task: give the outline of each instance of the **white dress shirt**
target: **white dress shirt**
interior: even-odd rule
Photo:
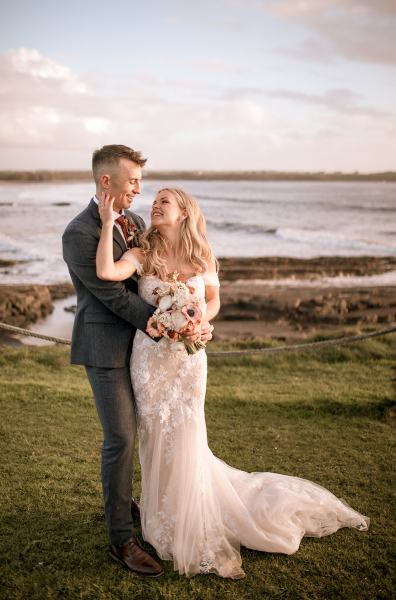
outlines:
[[[113,220],[114,224],[121,234],[124,240],[126,241],[124,233],[119,223],[116,222],[116,219],[120,217],[125,215],[123,208],[120,213],[117,212],[113,210]],[[99,201],[96,195],[93,198],[94,202],[98,205],[99,205]]]

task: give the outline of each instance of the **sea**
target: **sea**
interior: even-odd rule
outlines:
[[[208,236],[217,256],[240,257],[275,256],[306,258],[325,256],[385,256],[396,255],[396,183],[376,182],[269,182],[233,181],[175,181],[169,182],[148,180],[143,183],[142,193],[135,198],[132,210],[140,214],[148,224],[150,208],[157,191],[167,185],[181,187],[193,195],[199,202],[207,221]],[[91,182],[48,182],[42,183],[0,183],[0,260],[17,261],[14,265],[0,267],[1,283],[50,283],[67,281],[69,277],[66,266],[62,259],[61,236],[68,222],[86,206],[95,192]],[[386,282],[394,285],[396,277],[394,272]]]

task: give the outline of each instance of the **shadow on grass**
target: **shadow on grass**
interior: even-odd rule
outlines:
[[[284,419],[295,419],[295,417],[314,418],[332,416],[336,416],[352,418],[367,418],[371,420],[385,420],[396,423],[396,401],[387,397],[370,402],[359,402],[355,400],[352,402],[344,402],[312,397],[310,400],[305,402],[300,400],[296,401],[270,402],[257,404],[253,403],[249,400],[244,400],[237,398],[226,398],[217,402],[216,411],[223,409],[228,412],[243,409],[244,415],[252,417],[262,417],[264,411],[266,415],[272,414],[276,415],[281,414]]]
[[[293,418],[296,416],[303,416],[307,418],[321,416],[336,416],[366,418],[378,420],[385,420],[395,408],[396,404],[393,400],[387,398],[382,401],[358,403],[356,402],[350,404],[336,401],[322,401],[315,398],[312,403],[306,404],[302,402],[282,404],[271,403],[271,409],[277,411],[281,411],[286,418]]]

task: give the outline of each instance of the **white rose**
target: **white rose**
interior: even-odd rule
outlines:
[[[161,312],[164,312],[170,308],[172,304],[172,297],[169,295],[167,295],[162,297],[158,305],[158,307]]]
[[[177,308],[181,308],[187,304],[189,300],[189,290],[184,288],[179,288],[175,294],[174,297],[174,302],[177,307]]]
[[[174,311],[171,316],[172,316],[172,324],[174,331],[178,331],[182,328],[187,324],[187,320],[181,312],[182,311]]]

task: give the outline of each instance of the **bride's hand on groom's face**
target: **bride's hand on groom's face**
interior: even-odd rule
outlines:
[[[115,198],[104,192],[102,192],[99,199],[99,212],[101,220],[103,225],[109,224],[113,225],[114,221],[113,216],[113,206]]]

